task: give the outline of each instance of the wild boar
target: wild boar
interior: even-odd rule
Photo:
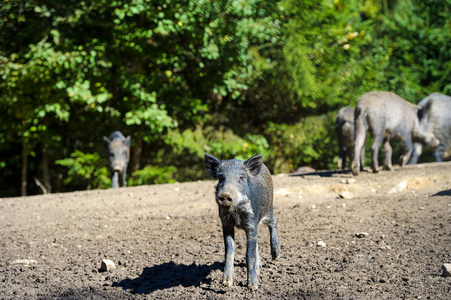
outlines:
[[[440,143],[434,135],[431,127],[425,118],[423,118],[423,110],[417,106],[403,99],[399,96],[390,92],[373,91],[362,95],[358,101],[355,110],[355,127],[354,150],[354,156],[352,164],[352,173],[357,176],[360,170],[361,164],[360,154],[366,138],[367,130],[375,138],[371,148],[372,158],[372,163],[371,168],[374,173],[379,172],[378,163],[378,153],[380,145],[384,143],[384,169],[389,170],[393,170],[391,161],[392,151],[390,140],[393,138],[399,138],[404,146],[405,151],[401,158],[401,166],[405,165],[412,154],[413,140],[417,140],[433,147],[435,147]]]

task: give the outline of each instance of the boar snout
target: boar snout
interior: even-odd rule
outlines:
[[[220,195],[219,194],[218,201],[219,205],[226,206],[232,206],[233,204],[233,199],[231,194],[226,192],[225,192]]]
[[[115,165],[113,171],[114,169],[114,172],[122,173],[122,171],[123,169],[121,165],[117,164]]]
[[[434,138],[431,143],[431,147],[435,148],[435,147],[439,146],[440,142],[437,138]]]

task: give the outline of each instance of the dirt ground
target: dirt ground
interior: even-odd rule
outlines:
[[[133,187],[116,190],[101,190],[0,199],[0,299],[9,299],[451,299],[451,277],[442,277],[442,264],[451,262],[451,162],[415,165],[375,174],[366,172],[354,178],[348,173],[329,173],[300,176],[274,175],[275,196],[274,204],[279,226],[281,257],[276,263],[271,261],[268,230],[261,224],[259,228],[259,249],[262,260],[259,289],[253,292],[247,289],[245,259],[246,239],[243,230],[236,231],[235,281],[232,287],[222,286],[224,251],[221,227],[213,194],[215,183],[205,175],[205,181]],[[113,260],[117,269],[101,272],[102,259]],[[406,184],[404,191],[390,192],[399,183]],[[338,196],[341,192],[349,192],[345,199]]]

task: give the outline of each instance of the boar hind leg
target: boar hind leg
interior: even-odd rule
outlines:
[[[392,171],[393,170],[391,158],[392,156],[392,148],[390,144],[390,139],[388,136],[384,141],[384,170],[388,170]]]
[[[280,251],[280,246],[278,236],[277,223],[276,218],[273,212],[270,213],[270,218],[266,219],[263,220],[263,223],[267,225],[269,229],[270,237],[270,242],[272,259],[276,261],[279,257]]]
[[[365,147],[362,147],[360,157],[360,171],[364,171],[364,167],[363,169],[365,158]]]
[[[372,160],[371,166],[373,173],[377,173],[379,172],[378,157],[378,152],[383,140],[383,134],[378,134],[376,135],[375,136],[374,141],[371,148]]]
[[[356,108],[355,115],[355,129],[354,144],[352,164],[351,163],[352,175],[357,176],[362,168],[363,170],[363,165],[361,164],[362,158],[361,156],[365,141],[368,128],[368,125],[360,108]]]
[[[352,165],[351,166],[353,175],[358,175],[360,170],[363,170],[363,162],[364,158],[362,157],[361,157],[364,146],[366,135],[366,130],[364,129],[360,132],[356,131],[356,132],[353,155]]]
[[[340,131],[338,135],[339,145],[339,159],[337,163],[338,169],[342,170],[346,168],[346,161],[347,149],[344,143],[345,138],[341,132]]]

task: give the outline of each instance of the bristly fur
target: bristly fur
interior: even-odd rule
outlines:
[[[246,161],[234,160],[220,160],[209,154],[205,154],[205,162],[206,170],[214,179],[218,179],[215,194],[223,230],[225,249],[225,265],[223,279],[223,284],[232,285],[233,279],[233,262],[235,245],[234,232],[235,227],[242,229],[246,232],[247,242],[246,258],[248,273],[248,286],[254,289],[258,287],[258,274],[261,264],[258,252],[258,225],[261,221],[269,227],[270,231],[271,252],[273,259],[277,259],[280,251],[277,230],[277,223],[273,209],[273,186],[271,174],[262,161],[262,155],[256,155]]]

